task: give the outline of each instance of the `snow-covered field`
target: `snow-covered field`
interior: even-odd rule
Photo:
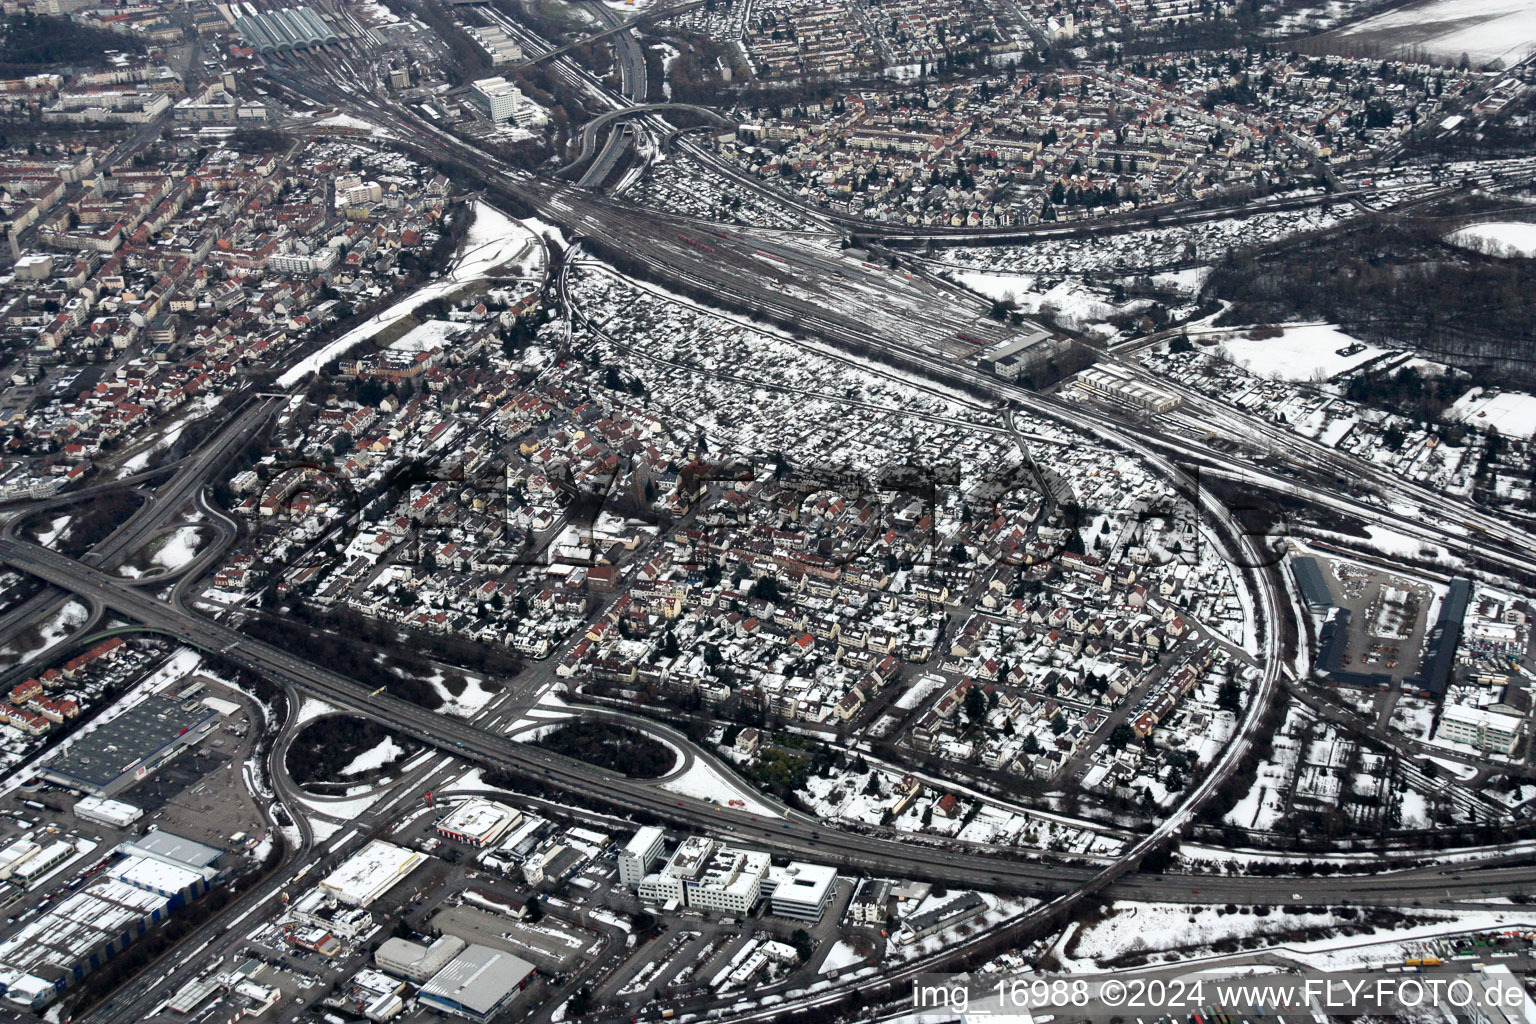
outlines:
[[[1536,256],[1536,223],[1506,221],[1479,224],[1460,229],[1446,236],[1447,242],[1490,255],[1528,257]]]
[[[1523,438],[1529,438],[1536,434],[1536,396],[1517,392],[1490,391],[1480,387],[1473,387],[1446,412],[1447,419],[1457,420],[1480,428],[1495,427],[1501,434]]]
[[[389,346],[391,350],[404,352],[419,353],[447,346],[455,335],[467,330],[468,326],[459,322],[443,320],[428,320],[416,326]]]
[[[1275,910],[1263,916],[1254,915],[1251,908],[1240,908],[1237,914],[1224,914],[1220,908],[1171,904],[1131,903],[1116,900],[1107,919],[1081,929],[1072,952],[1072,957],[1096,960],[1110,959],[1134,953],[1207,945],[1223,939],[1292,932],[1299,929],[1335,925],[1338,919],[1330,912],[1291,914]]]
[[[39,645],[21,654],[16,663],[31,662],[51,650],[89,618],[89,610],[82,602],[71,599],[37,629]],[[12,645],[0,649],[0,663],[8,663],[18,652]]]
[[[963,285],[995,301],[1012,302],[1024,313],[1048,315],[1069,326],[1079,329],[1105,321],[1120,311],[1116,306],[1100,300],[1090,291],[1076,282],[1064,281],[1042,291],[1037,291],[1036,279],[1031,275],[975,271],[963,271],[952,275]]]
[[[755,798],[752,792],[744,786],[737,785],[720,774],[701,758],[696,758],[687,770],[680,775],[662,782],[661,788],[670,792],[699,799],[710,800],[726,806],[732,800],[742,800],[747,810],[754,813],[777,816],[778,812],[772,807]]]
[[[482,687],[480,677],[472,675],[466,676],[466,686],[458,696],[454,696],[445,685],[442,673],[438,672],[426,680],[438,693],[444,701],[443,707],[439,709],[439,713],[452,715],[456,717],[469,718],[480,712],[498,693]]]
[[[1386,350],[1367,344],[1359,352],[1346,356],[1337,353],[1359,343],[1336,327],[1327,325],[1301,325],[1284,328],[1281,337],[1258,339],[1247,338],[1247,332],[1230,336],[1221,345],[1233,362],[1254,374],[1274,379],[1308,381],[1319,375],[1330,377],[1354,368],[1384,354]]]
[[[1536,5],[1527,0],[1424,0],[1357,23],[1339,34],[1339,40],[1379,46],[1384,56],[1395,49],[1419,48],[1438,59],[1456,61],[1464,52],[1475,66],[1499,60],[1509,67],[1536,50]]]
[[[844,940],[839,940],[834,945],[823,962],[819,969],[819,973],[826,973],[848,967],[861,962],[865,959],[851,944]]]
[[[392,736],[386,736],[378,745],[357,755],[345,766],[340,769],[339,774],[343,776],[357,775],[383,768],[399,759],[405,752]]]
[[[193,561],[199,546],[199,528],[194,525],[178,529],[167,536],[152,558],[153,564],[172,570],[178,569]]]
[[[328,127],[366,131],[376,135],[387,135],[389,133],[369,122],[346,114],[338,114],[315,122],[316,127]]]

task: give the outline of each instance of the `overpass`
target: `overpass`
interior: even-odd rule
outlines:
[[[251,438],[272,412],[279,399],[269,397],[253,400],[195,452],[178,464],[174,476],[149,496],[129,518],[83,557],[93,564],[112,568],[145,544],[206,482],[213,470],[234,450]],[[49,585],[0,616],[0,641],[53,613],[65,602],[65,592]],[[120,488],[129,482],[128,478],[56,497],[38,508],[28,509],[28,516],[13,518],[0,531],[0,536],[15,537],[23,519],[42,510],[74,504]],[[169,466],[136,475],[133,479],[146,479],[163,473]],[[93,596],[86,594],[86,604],[99,607]]]
[[[559,56],[581,47],[644,24],[651,24],[675,15],[704,6],[705,0],[689,0],[687,2],[643,13],[598,32],[525,59],[521,63],[514,66],[513,70],[522,71],[550,58]],[[466,0],[473,3],[481,0]]]
[[[661,111],[681,111],[697,114],[723,127],[731,127],[734,123],[709,108],[687,103],[655,102],[612,110],[599,115],[582,126],[582,147],[577,157],[556,173],[565,174],[570,172],[591,158],[596,148],[597,137],[603,128],[617,121]]]
[[[930,845],[842,831],[799,814],[780,819],[657,790],[654,785],[529,747],[468,722],[438,714],[385,693],[373,694],[360,684],[279,647],[250,638],[228,626],[167,604],[111,575],[24,540],[0,539],[0,562],[98,602],[126,618],[275,681],[308,692],[342,709],[367,717],[429,745],[480,764],[517,773],[598,802],[649,815],[684,828],[726,834],[734,842],[833,864],[855,871],[942,880],[948,883],[1041,896],[1062,892],[1091,893],[1096,883],[1126,897],[1206,902],[1216,899],[1265,903],[1288,902],[1291,890],[1301,890],[1309,899],[1396,903],[1462,890],[1465,899],[1484,889],[1510,895],[1528,889],[1530,868],[1484,873],[1467,870],[1467,881],[1416,872],[1361,878],[1305,878],[1145,876],[1118,877],[1134,865],[1124,861],[1107,868],[1032,862],[973,844],[951,841]]]

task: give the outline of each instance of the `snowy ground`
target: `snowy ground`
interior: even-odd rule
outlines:
[[[1386,350],[1370,345],[1347,357],[1338,352],[1359,342],[1330,325],[1299,325],[1285,328],[1280,338],[1250,339],[1245,332],[1232,335],[1220,345],[1231,361],[1257,375],[1274,379],[1307,381],[1319,376],[1332,377],[1385,354]]]
[[[367,121],[345,114],[337,114],[314,123],[318,127],[328,127],[366,131],[373,135],[380,136],[388,136],[389,132]]]
[[[1448,242],[1491,255],[1527,257],[1536,256],[1536,224],[1523,222],[1491,222],[1469,226],[1452,233],[1446,238]]]
[[[677,794],[712,801],[727,806],[731,800],[742,800],[745,804],[745,809],[754,813],[777,816],[779,812],[759,799],[748,789],[723,776],[701,758],[695,758],[691,766],[679,776],[662,782],[660,788]]]
[[[85,605],[73,599],[64,604],[57,612],[38,628],[39,645],[22,654],[15,663],[22,664],[33,661],[49,651],[89,618],[89,611]],[[0,647],[0,662],[9,663],[11,657],[18,653],[13,646]]]
[[[167,536],[163,543],[153,557],[154,564],[173,570],[183,567],[195,557],[198,547],[199,527],[184,527]]]
[[[456,717],[469,718],[479,713],[498,694],[480,686],[481,678],[473,675],[467,676],[467,683],[462,693],[455,697],[444,684],[442,672],[438,672],[426,680],[438,693],[444,701],[444,705],[439,709],[439,713],[452,715]]]
[[[1292,932],[1299,929],[1335,925],[1339,920],[1330,912],[1291,914],[1276,909],[1264,916],[1258,916],[1249,908],[1240,908],[1237,914],[1225,914],[1218,908],[1174,904],[1130,903],[1116,900],[1107,919],[1084,927],[1077,937],[1071,956],[1080,959],[1105,960],[1135,953],[1208,945],[1229,938]]]
[[[382,311],[289,369],[277,382],[280,387],[289,387],[401,320],[429,301],[452,293],[468,283],[486,278],[493,270],[514,261],[521,261],[541,251],[535,236],[536,227],[513,220],[487,203],[477,202],[474,207],[475,220],[465,237],[462,254],[446,275],[418,289],[408,297]],[[542,258],[537,271],[542,272]]]
[[[1536,396],[1517,392],[1505,392],[1473,387],[1445,413],[1448,419],[1461,421],[1480,428],[1493,426],[1503,435],[1527,438],[1536,435]]]
[[[844,940],[839,940],[835,944],[820,967],[819,973],[828,973],[835,970],[839,970],[861,962],[865,959],[854,947]]]
[[[985,272],[956,272],[953,276],[963,285],[995,301],[1014,302],[1023,313],[1047,315],[1067,326],[1079,329],[1105,321],[1124,309],[1103,301],[1082,285],[1072,281],[1062,282],[1042,291],[1037,290],[1036,279],[1031,275]]]
[[[44,547],[51,547],[70,523],[72,518],[68,513],[57,516],[50,521],[48,527],[40,531],[37,536],[39,544]]]
[[[340,769],[339,774],[344,777],[366,773],[380,769],[398,760],[405,752],[392,736],[386,736],[378,745],[357,755],[345,766]]]
[[[451,343],[453,336],[468,329],[468,325],[453,321],[439,320],[428,320],[418,325],[391,344],[389,348],[394,351],[417,353],[429,351],[434,348],[443,348]]]
[[[1536,50],[1536,5],[1527,0],[1425,0],[1363,21],[1339,33],[1342,41],[1379,46],[1386,57],[1390,49],[1418,48],[1441,60],[1457,61],[1464,52],[1475,65],[1499,61],[1510,67]]]
[[[294,720],[295,727],[321,715],[336,711],[336,707],[325,702],[312,697],[305,697]]]

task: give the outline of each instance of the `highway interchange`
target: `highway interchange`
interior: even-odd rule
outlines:
[[[852,872],[944,880],[1043,900],[1019,927],[1039,931],[1095,893],[1157,901],[1264,903],[1362,903],[1451,907],[1530,892],[1532,872],[1526,864],[1495,865],[1452,876],[1435,869],[1338,878],[1147,875],[1134,871],[1143,854],[1180,833],[1241,760],[1258,721],[1288,669],[1292,600],[1266,539],[1249,536],[1208,489],[1197,494],[1203,512],[1243,564],[1264,624],[1263,676],[1236,737],[1173,813],[1113,862],[1098,865],[1042,863],[952,843],[941,848],[846,832],[797,813],[767,816],[663,792],[655,786],[534,750],[478,723],[448,718],[383,694],[188,609],[186,587],[211,563],[205,551],[166,600],[110,571],[147,542],[192,500],[213,515],[201,492],[231,452],[256,432],[275,406],[276,398],[253,398],[214,441],[181,463],[118,530],[79,561],[22,540],[9,523],[0,538],[0,561],[45,582],[46,589],[0,619],[0,635],[37,620],[74,593],[91,608],[93,625],[108,612],[166,633],[191,646],[483,766],[514,772],[562,794],[779,853],[836,864]],[[1383,522],[1503,570],[1536,575],[1531,532],[1456,499],[1445,497],[1179,388],[1191,418],[1266,453],[1277,453],[1310,470],[1322,469],[1393,497],[1391,502],[1314,487],[1293,473],[1259,467],[1196,436],[1090,410],[1004,382],[953,358],[948,346],[988,305],[923,272],[839,259],[832,254],[835,236],[736,229],[636,209],[596,190],[614,173],[633,136],[614,130],[598,150],[596,121],[584,132],[582,158],[591,158],[577,185],[536,179],[447,133],[409,109],[324,79],[349,67],[344,58],[305,59],[309,77],[273,69],[275,79],[392,131],[405,148],[428,149],[456,164],[464,178],[536,212],[648,278],[765,318],[798,333],[880,356],[935,385],[960,386],[993,403],[1064,423],[1139,457],[1174,480],[1191,464],[1275,493]],[[610,101],[606,122],[630,117],[655,146],[664,132],[646,105],[644,55],[631,30],[600,5],[616,43],[622,87],[615,97],[567,55],[570,47],[541,46],[562,71]],[[181,963],[272,897],[289,876],[279,871],[184,946]],[[145,992],[95,1019],[121,1024],[150,1006],[155,993]],[[966,942],[914,967],[928,970],[966,954]],[[305,826],[298,864],[308,863],[314,843]],[[1193,208],[1170,216],[1195,220],[1222,214]],[[529,52],[539,54],[541,42],[519,27]],[[1045,238],[1071,229],[1046,226],[1029,234]],[[152,473],[122,483],[148,484]]]

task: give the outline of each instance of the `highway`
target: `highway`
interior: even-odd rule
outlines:
[[[385,694],[372,695],[359,684],[313,664],[297,654],[248,637],[227,626],[174,607],[90,566],[27,542],[5,539],[0,540],[0,561],[78,594],[90,594],[123,617],[158,628],[186,643],[342,708],[372,718],[416,739],[482,765],[509,770],[576,796],[649,814],[680,826],[724,835],[741,844],[838,864],[846,869],[906,877],[941,878],[949,883],[1031,894],[1082,890],[1106,872],[1009,858],[950,841],[929,845],[847,833],[809,820],[772,818],[660,791],[643,780],[633,780],[532,748],[460,719],[446,717]],[[1414,872],[1349,881],[1284,878],[1226,878],[1212,891],[1235,901],[1259,902],[1284,901],[1297,890],[1308,900],[1347,890],[1356,901],[1394,903],[1443,890],[1474,900],[1483,888],[1502,895],[1518,892],[1530,883],[1530,869],[1511,868],[1505,873],[1489,872],[1486,879],[1469,870],[1469,881],[1426,880]],[[1208,902],[1206,895],[1191,892],[1205,881],[1184,876],[1141,876],[1116,883],[1112,892],[1149,898]]]
[[[191,455],[176,465],[172,478],[147,496],[132,516],[127,519],[85,555],[83,560],[110,570],[144,546],[161,529],[204,487],[227,456],[252,437],[277,406],[278,399],[263,397],[250,400],[241,412],[227,421]],[[0,644],[21,630],[53,615],[65,602],[67,593],[55,587],[46,587],[0,617]],[[131,486],[129,479],[112,484],[104,484],[84,494],[64,494],[6,522],[0,536],[14,538],[22,521],[52,509],[70,506],[120,486]],[[85,596],[92,615],[85,625],[87,629],[99,618],[100,605],[90,594]],[[139,481],[162,474],[170,467],[134,475]]]
[[[0,538],[0,561],[194,646],[477,763],[531,777],[559,791],[761,848],[873,874],[942,880],[947,884],[1054,898],[1028,917],[1029,925],[1044,927],[1096,892],[1152,900],[1251,903],[1323,902],[1438,903],[1528,892],[1533,872],[1522,865],[1467,872],[1464,879],[1415,871],[1339,879],[1151,876],[1133,874],[1139,856],[1181,831],[1242,759],[1262,711],[1285,671],[1283,626],[1293,617],[1274,570],[1243,572],[1264,628],[1263,675],[1235,738],[1169,817],[1115,862],[1100,868],[1041,863],[953,842],[930,845],[844,831],[796,816],[773,818],[661,792],[655,786],[529,748],[501,735],[364,688],[290,652],[156,598],[90,565],[8,536]],[[456,166],[460,177],[514,198],[574,234],[601,241],[593,248],[623,259],[643,276],[858,351],[873,351],[905,371],[1067,424],[1141,458],[1171,479],[1179,479],[1167,434],[1000,381],[970,365],[976,349],[961,341],[968,326],[986,313],[987,304],[906,272],[840,257],[831,236],[820,251],[770,232],[732,230],[641,210],[580,187],[539,181],[387,101],[360,97],[315,80],[301,87],[412,140],[411,145]],[[1205,492],[1198,499],[1244,562],[1266,565],[1269,554],[1237,528],[1230,511]],[[636,72],[632,34],[620,31],[618,52],[627,93],[644,100],[643,52]],[[1237,473],[1251,470],[1249,463],[1218,452],[1198,453]],[[615,132],[587,175],[615,166]],[[1230,215],[1230,211],[1191,210],[1146,216],[1205,218]],[[1030,230],[1033,237],[1080,232],[1081,224]],[[934,962],[954,959],[968,944],[960,944]],[[616,109],[637,98],[607,96]],[[1270,202],[1275,208],[1303,200],[1293,197]],[[1274,443],[1264,432],[1252,432],[1255,441]]]

